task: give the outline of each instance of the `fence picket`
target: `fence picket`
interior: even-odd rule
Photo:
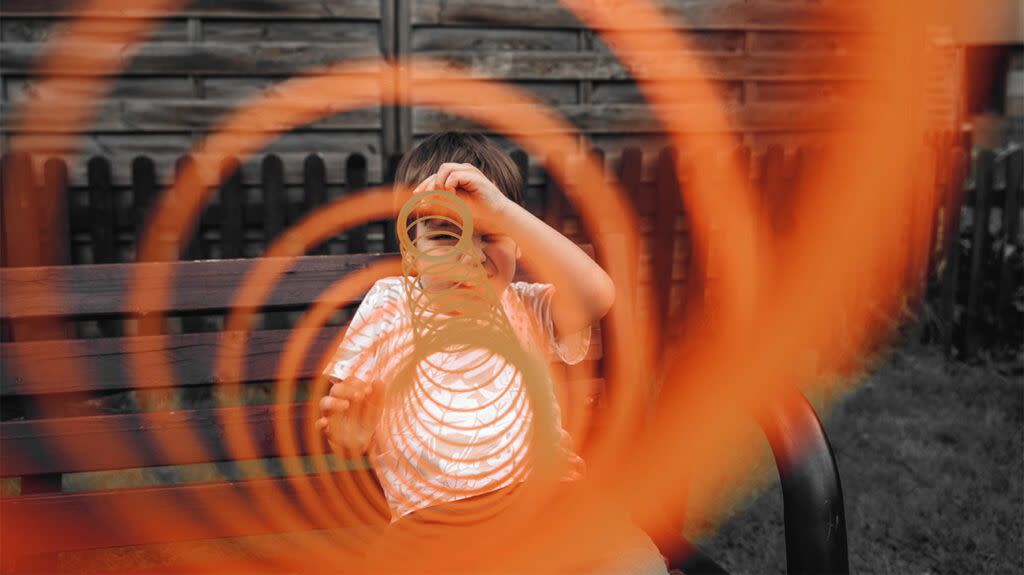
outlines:
[[[326,182],[326,168],[323,160],[319,155],[311,154],[305,158],[303,166],[304,175],[303,180],[304,198],[303,207],[306,214],[311,214],[320,206],[327,203]],[[328,253],[328,245],[326,241],[312,247],[310,253],[314,255],[324,255]]]
[[[221,163],[220,169],[222,185],[220,190],[221,204],[221,257],[227,259],[244,258],[244,232],[245,216],[244,211],[245,201],[240,164],[236,158],[225,158]]]
[[[142,261],[141,244],[147,233],[157,233],[149,228],[150,220],[153,206],[158,194],[155,164],[149,157],[139,156],[134,159],[131,166],[131,179],[134,222],[135,252],[135,261]],[[164,319],[146,315],[136,316],[137,335],[152,335],[164,333],[166,323]]]
[[[352,154],[347,158],[345,166],[346,194],[353,194],[366,187],[368,178],[366,160],[361,154]],[[367,239],[368,225],[357,225],[347,230],[347,253],[367,253]]]
[[[43,191],[40,204],[40,242],[43,261],[51,265],[66,265],[70,263],[69,199],[69,174],[67,165],[62,158],[50,158],[44,163],[43,182]]]
[[[564,167],[566,163],[564,152],[554,152],[546,161],[545,192],[543,218],[548,225],[560,232],[564,231],[565,203],[565,196],[559,184],[552,175],[560,167]]]
[[[972,248],[969,277],[967,289],[967,305],[965,323],[964,353],[966,357],[973,357],[981,344],[980,328],[984,319],[983,276],[989,250],[989,236],[988,232],[990,205],[994,171],[994,153],[990,150],[982,150],[977,156],[977,180],[974,201]]]
[[[264,158],[261,167],[261,178],[263,186],[264,244],[263,254],[285,227],[288,207],[288,200],[284,184],[284,167],[281,158],[273,153]],[[288,318],[286,312],[278,311],[265,312],[265,326],[270,329],[284,329],[288,327]]]
[[[1014,261],[1020,262],[1023,247],[1018,240],[1020,220],[1022,185],[1024,166],[1024,149],[1018,148],[1005,158],[1006,174],[1001,236],[1002,253],[998,256],[999,268],[999,275],[995,314],[998,334],[1012,338],[1012,328],[1009,318],[1012,308],[1013,289],[1021,284],[1020,269],[1014,269]]]
[[[384,251],[389,252],[395,252],[399,251],[399,247],[396,229],[393,218],[383,221],[384,247]],[[388,157],[384,177],[384,183],[389,184],[394,183],[398,166],[402,158],[402,154],[392,154]],[[365,170],[365,157],[363,163]]]
[[[968,157],[963,148],[955,147],[950,156],[950,176],[945,185],[945,198],[943,232],[943,245],[944,261],[940,302],[940,321],[942,328],[941,342],[947,357],[952,355],[955,338],[956,314],[956,303],[960,270],[960,222],[964,192],[963,182],[967,171]]]

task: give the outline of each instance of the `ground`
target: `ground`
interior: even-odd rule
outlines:
[[[948,362],[934,350],[906,348],[887,352],[835,406],[824,422],[838,461],[845,501],[851,573],[907,574],[942,573],[1024,573],[1024,381],[1019,366],[967,365]],[[731,517],[701,547],[733,573],[786,573],[781,494],[775,483]]]

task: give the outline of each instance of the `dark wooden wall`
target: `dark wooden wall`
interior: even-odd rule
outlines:
[[[606,150],[609,163],[618,160],[622,149],[635,144],[653,152],[663,144],[659,129],[630,75],[602,43],[599,32],[585,28],[554,0],[305,0],[246,2],[195,1],[167,18],[115,81],[92,127],[75,151],[83,156],[104,155],[116,166],[130,165],[117,157],[152,156],[160,174],[168,178],[175,159],[198,142],[217,119],[244,101],[313,66],[366,55],[418,54],[444,58],[473,73],[516,83],[556,107],[581,131],[580,141]],[[857,3],[795,1],[791,2],[659,0],[708,64],[711,77],[726,104],[741,143],[751,147],[755,157],[773,143],[790,148],[812,142],[826,128],[829,107],[855,89],[859,79],[839,71],[836,61],[870,43],[870,36],[857,27]],[[301,156],[314,151],[324,156],[331,186],[342,186],[344,157],[357,151],[368,157],[371,182],[381,181],[382,155],[401,152],[433,130],[466,125],[465,121],[427,109],[397,111],[375,108],[333,117],[282,135],[264,151],[282,155],[291,183],[301,175]],[[74,17],[76,3],[68,1],[5,0],[0,35],[5,141],[11,137],[18,104],[29,98],[60,96],[80,88],[80,70],[64,69],[57,94],[44,94],[32,68],[61,21]],[[73,152],[54,148],[51,134],[25,134],[28,148],[46,154]],[[96,15],[109,25],[145,14],[122,10]],[[85,181],[84,161],[77,161],[70,170],[73,186]],[[115,186],[127,183],[128,173],[113,173]],[[653,180],[653,162],[644,167],[644,180]],[[246,181],[255,181],[256,166],[246,167]],[[377,78],[352,78],[361,82],[376,82]]]

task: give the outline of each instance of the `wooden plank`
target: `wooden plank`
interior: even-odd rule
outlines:
[[[994,152],[990,150],[982,150],[977,156],[976,171],[977,175],[972,223],[973,228],[971,256],[965,317],[964,346],[963,350],[966,357],[973,357],[982,343],[981,333],[985,303],[983,299],[984,281],[983,276],[991,248],[989,242],[990,194],[993,185],[994,171]]]
[[[221,164],[222,179],[224,183],[220,189],[221,209],[221,259],[228,259],[241,258],[244,254],[244,244],[243,240],[244,228],[244,197],[241,182],[241,173],[237,160],[228,157]]]
[[[38,42],[43,43],[55,40],[64,28],[58,25],[62,20],[55,18],[31,17],[10,17],[6,1],[1,11],[0,26],[4,42]],[[174,41],[182,41],[187,39],[186,23],[181,20],[169,20],[158,26],[147,40],[149,42]],[[115,18],[95,18],[90,20],[91,38],[102,39],[117,38],[123,31],[126,20]]]
[[[269,381],[275,379],[281,352],[290,337],[296,337],[297,333],[287,330],[251,331],[246,350],[217,347],[238,339],[224,333],[177,334],[136,336],[132,337],[29,342],[0,344],[0,356],[6,367],[0,375],[0,396],[29,395],[204,385],[212,383],[233,383],[217,370],[215,354],[220,350],[245,366],[244,381]],[[345,330],[341,327],[327,327],[317,331],[309,353],[297,376],[303,378],[316,375],[316,361],[331,339]],[[138,378],[134,366],[149,365],[163,360],[173,367],[172,379],[166,381],[155,377]],[[73,358],[87,358],[89,371],[85,374],[68,373]],[[31,379],[21,366],[32,364]]]
[[[239,282],[259,260],[229,260],[52,267],[6,268],[0,271],[0,284],[5,285],[5,296],[0,303],[0,317],[16,319],[43,316],[95,316],[138,313],[151,310],[136,309],[125,293],[129,293],[134,274],[166,274],[175,279],[173,288],[166,287],[167,310],[188,311],[218,311],[231,307]],[[237,300],[234,305],[275,307],[302,306],[316,300],[323,290],[346,274],[363,269],[384,258],[393,258],[396,254],[348,254],[331,256],[305,256],[290,259],[290,269],[280,279],[273,292],[264,301]],[[62,295],[56,301],[38,296],[41,285],[50,286]]]
[[[379,55],[376,47],[359,44],[335,44],[292,42],[265,42],[249,44],[209,43],[168,43],[143,45],[121,73],[131,75],[209,75],[238,76],[289,75],[363,56]],[[677,60],[653,52],[637,54],[638,67],[631,72],[639,78],[732,80],[741,79],[787,80],[856,78],[861,76],[850,71],[852,62],[849,55],[743,54],[710,54],[700,56],[707,65],[701,70],[683,68]],[[631,78],[630,71],[615,57],[597,52],[541,51],[519,52],[444,52],[422,52],[418,55],[447,61],[449,69],[469,72],[476,75],[509,79],[560,80],[623,80]],[[32,43],[1,43],[0,48],[0,72],[7,74],[32,74],[41,49],[40,45]],[[54,74],[78,76],[90,74],[98,63],[121,53],[125,46],[114,44],[84,43],[75,50],[97,58],[95,65],[84,59],[53,70]]]
[[[844,127],[843,119],[836,116],[834,106],[826,104],[790,103],[765,103],[747,104],[732,102],[725,105],[728,130],[739,132],[786,132],[798,130],[824,130]],[[666,128],[648,106],[629,104],[583,104],[559,106],[556,111],[577,130],[589,134],[632,134],[665,132]],[[418,108],[413,111],[413,128],[415,134],[428,134],[444,130],[472,129],[476,124],[465,116],[453,114],[430,108]],[[705,120],[711,116],[710,111],[718,108],[719,104],[683,104],[664,109],[665,114],[690,117],[692,133],[714,133],[719,131],[718,126]],[[479,111],[486,112],[489,108],[481,106]],[[511,106],[500,106],[505,111]]]
[[[14,106],[30,100],[45,100],[58,103],[64,98],[95,95],[95,85],[92,78],[71,76],[52,78],[45,80],[35,77],[4,76],[3,80],[8,100]],[[104,86],[103,97],[113,99],[150,99],[167,98],[171,99],[190,98],[192,94],[191,85],[186,77],[116,77]]]
[[[867,20],[864,16],[865,7],[834,4],[822,5],[793,2],[745,2],[741,0],[665,0],[657,4],[669,15],[672,29],[747,29],[770,30],[836,30],[863,29]],[[520,0],[422,0],[414,4],[411,21],[415,25],[467,25],[554,28],[578,28],[583,26],[569,11],[556,2],[535,1],[525,4]],[[631,26],[629,21],[619,21],[616,25]]]
[[[860,53],[864,50],[873,47],[872,37],[866,33],[853,31],[849,32],[793,31],[755,31],[748,32],[748,39],[747,50],[751,52],[769,52],[822,53]]]
[[[157,178],[154,162],[145,156],[136,157],[131,164],[132,182],[133,213],[136,260],[140,257],[138,250],[141,241],[146,233],[153,233],[148,229],[151,210],[158,193],[157,186]],[[137,325],[136,332],[140,335],[153,335],[165,332],[166,321],[162,318],[142,316],[136,318]],[[157,259],[167,260],[175,259],[172,252],[174,246],[165,246],[164,254]]]
[[[33,156],[33,163],[41,166],[44,160],[52,158],[62,159],[68,164],[70,183],[74,193],[88,186],[84,157],[66,154],[41,153]],[[362,146],[351,151],[327,151],[321,153],[327,168],[327,184],[331,187],[345,185],[344,165],[351,153],[362,153]],[[114,186],[118,188],[131,188],[130,167],[139,152],[113,153],[109,158],[114,170],[112,174]],[[302,164],[309,151],[278,153],[285,165],[285,183],[289,186],[301,186],[304,177]],[[158,183],[163,187],[172,181],[174,163],[180,155],[162,153],[146,154],[153,161],[158,177]],[[241,166],[241,173],[243,190],[259,186],[261,156],[253,156]],[[381,175],[380,157],[367,156],[368,179],[372,183],[379,183]],[[205,184],[212,186],[219,185],[219,169],[203,174]],[[206,154],[195,154],[196,157],[204,157],[204,165],[219,165],[225,158]],[[530,173],[534,183],[539,180],[538,169]]]
[[[378,0],[281,0],[255,2],[243,0],[197,0],[159,10],[147,7],[140,7],[124,2],[83,5],[73,0],[5,0],[2,12],[4,17],[48,17],[133,18],[185,18],[189,17],[210,18],[255,19],[271,18],[290,19],[333,19],[370,20],[379,18],[380,4]]]
[[[288,212],[289,204],[285,195],[283,175],[283,163],[278,156],[271,154],[264,157],[262,164],[262,181],[265,245],[269,246],[280,232],[284,230],[290,218]]]
[[[264,157],[262,164],[262,179],[263,248],[260,253],[265,253],[286,227],[291,219],[290,206],[284,186],[283,164],[278,156],[272,154]],[[265,327],[272,329],[284,329],[288,327],[288,318],[286,313],[270,311],[265,314]]]
[[[380,526],[367,525],[358,527],[345,527],[330,529],[164,543],[115,548],[73,551],[60,554],[60,573],[88,573],[129,571],[142,572],[152,575],[178,575],[182,573],[246,573],[252,575],[273,575],[281,571],[283,565],[305,565],[312,545],[330,545],[331,551],[341,553],[352,552],[357,555],[379,531]]]
[[[1024,188],[1024,152],[1019,147],[1005,158],[1006,173],[1005,182],[1005,199],[1003,204],[1001,237],[1003,248],[998,258],[999,264],[999,276],[995,312],[997,327],[1001,335],[1012,338],[1011,329],[1012,298],[1015,287],[1021,284],[1020,271],[1014,269],[1014,254],[1019,262],[1024,248],[1019,239],[1020,217]]]
[[[944,259],[939,311],[942,328],[941,340],[946,356],[951,357],[954,344],[956,301],[958,289],[960,262],[960,222],[964,193],[964,181],[967,171],[969,157],[962,147],[955,147],[949,155],[950,169],[950,177],[946,182],[943,225],[943,249]]]
[[[99,107],[94,119],[88,126],[88,131],[119,132],[164,131],[178,131],[208,129],[217,125],[239,108],[239,102],[228,100],[198,99],[178,99],[165,97],[152,99],[105,100]],[[357,108],[350,112],[336,113],[337,104],[316,106],[321,110],[322,118],[303,126],[301,130],[376,130],[382,127],[380,107],[374,106]],[[77,126],[71,125],[75,110],[56,104],[48,107],[48,115],[45,121],[33,123],[30,127],[31,133],[78,133]],[[290,131],[294,126],[282,123],[277,116],[267,115],[258,122],[245,126],[243,131],[252,133]],[[21,127],[17,115],[5,114],[0,120],[0,129],[13,133]],[[295,100],[296,109],[304,106],[300,100]]]
[[[0,372],[0,397],[159,388],[269,381],[277,379],[282,353],[289,340],[300,336],[300,331],[286,330],[260,330],[249,333],[245,350],[234,349],[224,344],[238,340],[236,334],[215,333],[171,334],[164,336],[143,336],[16,343],[0,343],[0,357],[6,368]],[[301,334],[312,336],[310,346],[296,374],[299,379],[314,377],[320,373],[319,364],[331,341],[342,336],[347,327],[326,326]],[[244,366],[243,382],[232,381],[217,369],[216,353],[224,353],[226,359]],[[135,366],[150,365],[164,361],[173,368],[170,380],[138,376]],[[585,358],[585,362],[596,362],[602,357],[603,349],[600,343],[600,326],[596,326],[591,346]],[[83,374],[67,371],[79,364],[68,361],[76,358],[88,360],[88,372]],[[23,365],[33,365],[30,374],[24,370]],[[209,351],[197,354],[196,349]]]
[[[43,264],[45,255],[40,239],[42,210],[30,159],[26,154],[3,154],[0,178],[0,196],[3,206],[2,234],[0,240],[4,246],[4,264],[9,267],[2,270],[33,269],[25,266],[37,266]],[[66,326],[59,317],[13,321],[6,325],[8,330],[5,335],[16,341],[65,337]],[[0,305],[12,298],[10,286],[0,280]]]
[[[312,154],[304,160],[304,210],[307,215],[312,213],[327,204],[326,169],[323,160],[319,155]],[[328,242],[323,242],[309,252],[313,255],[327,255]]]
[[[166,42],[141,45],[131,59],[125,62],[126,66],[122,73],[132,75],[227,75],[234,76],[278,74],[291,75],[311,69],[339,63],[349,59],[379,55],[376,44],[346,43],[271,42],[255,44],[206,42],[200,43]],[[69,48],[84,56],[73,63],[57,63],[52,72],[58,75],[82,76],[102,72],[102,64],[134,47],[116,43],[82,42]],[[0,44],[0,72],[7,74],[29,74],[34,73],[42,47],[36,43],[5,43]]]
[[[743,54],[708,54],[699,56],[705,65],[700,70],[683,68],[677,59],[666,58],[658,52],[636,53],[637,67],[629,70],[616,57],[596,52],[449,52],[424,52],[419,55],[443,61],[447,70],[464,72],[477,76],[519,80],[526,79],[570,80],[607,80],[652,79],[677,81],[702,79],[713,80],[763,80],[782,81],[859,78],[864,75],[852,72],[851,57],[847,55]],[[430,75],[421,72],[413,78],[434,81]]]
[[[376,46],[379,42],[380,26],[379,22],[354,21],[346,22],[333,19],[327,19],[307,21],[303,20],[227,20],[209,19],[203,21],[203,40],[207,42],[235,42],[239,43],[277,41],[293,42],[362,43]]]
[[[477,28],[468,33],[465,28],[439,28],[426,27],[412,29],[411,46],[413,53],[428,51],[448,51],[461,50],[477,52],[482,51],[528,51],[532,50],[555,51],[573,51],[577,49],[578,32],[574,30],[538,30]]]
[[[676,236],[675,226],[676,216],[681,210],[682,205],[679,193],[680,185],[676,169],[678,158],[678,151],[672,147],[667,147],[659,153],[655,193],[654,229],[651,240],[652,244],[652,268],[651,279],[655,288],[656,300],[652,319],[660,323],[662,328],[658,331],[664,339],[670,335],[672,310],[671,292]]]
[[[545,166],[550,169],[546,178],[545,201],[543,215],[544,222],[551,227],[563,233],[565,215],[568,208],[565,194],[560,185],[550,173],[557,171],[559,166],[564,166],[566,162],[565,154],[557,153],[545,159]]]
[[[674,98],[680,103],[693,104],[701,101],[700,97],[693,93],[694,82],[682,82],[644,86],[644,92],[641,92],[640,85],[634,82],[614,81],[602,82],[592,82],[592,88],[590,104],[648,104],[648,94],[658,97],[665,95]],[[714,93],[711,101],[729,103],[740,103],[743,99],[743,82],[711,82]]]
[[[365,525],[372,520],[366,516],[354,523],[357,514],[328,513],[318,514],[295,513],[269,519],[257,512],[263,507],[257,503],[284,499],[292,509],[301,509],[305,504],[296,489],[295,478],[284,477],[240,482],[220,482],[175,486],[10,498],[0,499],[0,523],[5,533],[47,533],[46,537],[20,537],[17,545],[5,546],[5,551],[22,556],[51,551],[63,551],[242,536]],[[229,502],[240,502],[244,498],[254,504],[250,507],[238,507],[230,520],[218,521],[208,520],[209,511]],[[318,500],[328,501],[332,499],[317,476],[307,476]],[[339,479],[342,472],[333,473],[331,490]],[[373,486],[373,480],[363,474],[366,486]]]
[[[35,180],[30,159],[25,153],[12,153],[3,155],[3,172],[0,176],[3,185],[2,196],[4,207],[3,236],[6,258],[5,265],[13,267],[39,265],[42,261],[42,255],[39,250],[37,222],[37,208],[33,199],[37,197]]]
[[[101,157],[92,157],[88,163],[89,193],[89,228],[92,245],[92,263],[101,264],[108,264],[117,262],[114,232],[116,228],[113,191],[111,182],[109,161]],[[104,319],[99,322],[100,331],[107,337],[122,334],[122,323],[116,320]]]
[[[194,220],[187,222],[180,234],[185,244],[183,259],[190,260],[196,260],[205,259],[209,251],[204,235],[203,216],[205,209],[201,209]],[[180,158],[175,167],[175,180],[182,189],[198,189],[201,185],[201,180],[192,168],[195,160],[189,154]],[[198,327],[199,322],[187,321],[186,323],[193,327]],[[177,202],[180,198],[175,197],[173,201]],[[175,188],[171,188],[170,192],[174,192]]]
[[[68,163],[72,187],[86,186],[86,160],[89,156],[99,155],[109,159],[113,170],[112,177],[115,186],[126,186],[130,183],[129,166],[136,156],[145,155],[154,160],[163,185],[173,182],[173,167],[178,158],[193,147],[193,137],[187,133],[143,133],[93,133],[69,140],[65,135],[39,134],[24,134],[19,137],[20,150],[32,153],[34,170],[39,173],[44,160],[50,157],[61,157]],[[362,153],[367,159],[370,182],[380,182],[382,167],[380,153],[381,135],[379,131],[318,131],[285,133],[280,135],[265,147],[261,152],[278,154],[285,163],[285,183],[301,185],[303,175],[302,162],[311,150],[324,150],[323,155],[328,165],[328,183],[344,182],[344,160],[352,153]],[[202,164],[206,168],[202,174],[204,185],[217,185],[220,175],[219,164],[223,156],[200,152],[192,155],[206,160]],[[243,165],[243,182],[250,185],[259,185],[261,181],[260,165],[262,153],[248,157]],[[227,138],[251,142],[253,135],[239,133]],[[75,146],[67,146],[68,141],[74,142]]]
[[[6,422],[0,424],[0,475],[5,477],[45,473],[61,473],[110,470],[165,465],[176,465],[285,456],[329,453],[326,441],[319,440],[310,446],[305,440],[307,431],[319,416],[319,406],[302,402],[290,404],[274,404],[197,410],[167,411],[121,415],[105,415]],[[297,453],[285,453],[279,444],[274,427],[276,420],[283,421],[295,431]],[[231,450],[225,436],[232,426],[246,430],[253,443],[251,451]],[[182,441],[183,433],[194,434],[196,441]]]
[[[848,102],[858,97],[858,90],[863,90],[863,84],[855,82],[841,81],[811,81],[785,82],[765,81],[753,83],[751,93],[752,101],[761,102],[781,102],[792,101],[830,103],[834,110],[836,104],[842,102]]]
[[[268,70],[266,74],[261,76],[217,77],[204,77],[204,83],[206,90],[206,97],[212,100],[219,100],[240,102],[257,96],[264,93],[272,93],[279,88],[281,84],[292,77],[286,74],[281,74]],[[361,83],[361,91],[371,97],[379,94],[379,76],[366,74],[358,75],[353,75],[346,76],[346,80]]]
[[[40,245],[42,261],[52,265],[66,265],[71,263],[70,252],[71,243],[68,213],[70,199],[68,181],[68,169],[66,163],[56,158],[52,158],[44,163],[40,213]]]
[[[744,51],[745,45],[745,32],[741,30],[690,30],[683,32],[676,30],[641,30],[620,32],[617,38],[621,38],[624,43],[628,42],[630,46],[648,46],[652,48],[662,45],[665,40],[674,41],[681,39],[685,42],[685,49],[698,53],[739,53]],[[594,33],[593,38],[593,50],[605,54],[613,54],[612,50],[601,35]]]
[[[345,179],[347,183],[345,193],[347,195],[357,193],[366,187],[368,182],[366,158],[360,155],[352,155],[345,161]],[[367,225],[359,225],[347,230],[347,252],[352,253],[367,253]]]
[[[132,468],[324,454],[331,451],[321,434],[314,434],[312,444],[307,441],[307,434],[320,414],[317,397],[306,402],[240,406],[174,411],[158,411],[130,414],[65,417],[0,423],[0,476],[4,477],[44,474],[115,470]],[[252,444],[232,446],[227,434],[234,429],[243,430]],[[285,447],[276,430],[277,425],[293,430],[295,442]],[[601,389],[601,382],[572,378],[568,384],[586,389]],[[593,360],[576,368],[594,368]],[[240,438],[234,437],[234,443],[242,443]]]

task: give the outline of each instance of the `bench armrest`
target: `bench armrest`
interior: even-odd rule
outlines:
[[[780,479],[783,497],[787,565],[789,574],[849,574],[848,552],[843,497],[838,470],[828,439],[813,408],[800,393],[791,393],[758,415],[759,423],[767,438],[774,456]],[[674,545],[669,567],[690,575],[728,573],[724,568],[687,541]]]
[[[787,563],[789,574],[820,573],[849,574],[847,538],[843,497],[838,469],[829,441],[813,408],[802,394],[794,392],[780,400],[760,415],[759,422],[770,444],[779,474],[783,497]]]

